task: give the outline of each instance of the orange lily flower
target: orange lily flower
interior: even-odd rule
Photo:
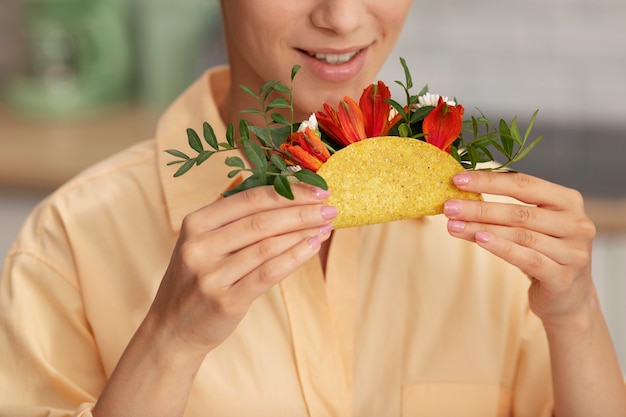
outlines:
[[[303,168],[316,172],[323,163],[330,157],[330,153],[323,143],[318,135],[311,128],[307,127],[304,132],[294,132],[280,147],[281,151],[285,152],[294,163],[299,165]]]
[[[346,146],[370,137],[385,136],[394,124],[389,120],[391,108],[385,99],[392,97],[390,92],[384,82],[380,81],[376,84],[372,84],[364,89],[358,103],[350,97],[346,97],[339,103],[338,112],[324,102],[324,111],[315,112],[317,119],[322,130],[338,144]]]
[[[365,88],[362,94],[359,102],[359,106],[363,113],[365,125],[365,133],[367,138],[385,136],[389,131],[393,125],[390,116],[391,107],[385,100],[391,98],[391,92],[384,82],[378,80],[378,84],[372,84]]]
[[[440,97],[437,105],[426,117],[423,121],[422,128],[426,141],[431,144],[449,153],[452,143],[457,139],[462,129],[462,117],[465,109],[460,105],[449,105]]]

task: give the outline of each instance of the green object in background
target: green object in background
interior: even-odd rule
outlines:
[[[221,33],[219,1],[215,0],[137,0],[136,4],[137,54],[139,63],[138,74],[140,100],[158,113],[168,105],[205,70],[207,65],[212,65],[216,62],[206,62],[206,58],[211,56],[213,51],[207,50],[212,47],[222,49],[221,45],[212,45],[217,32]]]
[[[93,112],[106,105],[128,96],[130,79],[132,72],[131,49],[129,44],[126,4],[125,0],[28,0],[23,3],[27,17],[26,34],[30,39],[29,60],[29,69],[13,78],[7,88],[7,101],[20,111],[36,117],[71,117]]]

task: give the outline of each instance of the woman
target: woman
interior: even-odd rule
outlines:
[[[526,175],[467,172],[454,178],[459,189],[520,199],[526,205],[448,200],[444,216],[334,231],[330,225],[337,211],[324,203],[330,193],[310,186],[294,186],[295,199],[289,202],[265,186],[222,199],[218,195],[231,185],[223,159],[214,158],[183,177],[174,179],[164,149],[183,147],[186,127],[198,128],[207,119],[222,137],[225,122],[239,120],[241,110],[255,105],[237,86],[259,87],[267,79],[288,79],[293,64],[303,65],[295,82],[297,119],[304,119],[323,102],[334,103],[347,94],[355,98],[375,76],[396,41],[412,1],[342,0],[262,1],[221,1],[231,69],[212,69],[177,100],[160,121],[156,140],[141,144],[85,172],[55,193],[32,213],[4,265],[1,298],[1,366],[0,415],[161,416],[307,416],[446,416],[556,416],[626,415],[626,396],[619,368],[591,279],[590,254],[594,230],[577,192]]]

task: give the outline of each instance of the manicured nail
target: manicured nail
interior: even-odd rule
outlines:
[[[316,235],[308,239],[307,243],[311,249],[316,249],[320,247],[322,242],[322,241],[321,237]]]
[[[459,201],[455,200],[450,200],[445,202],[444,207],[444,214],[450,216],[452,216],[460,214],[461,210],[461,206]]]
[[[338,214],[338,211],[336,207],[332,206],[322,206],[321,211],[322,217],[326,220],[331,220],[335,218]]]
[[[482,231],[478,232],[476,232],[475,237],[476,241],[483,243],[487,243],[491,241],[492,236],[490,233]]]
[[[466,223],[464,221],[456,220],[450,220],[448,223],[448,228],[450,231],[459,233],[464,231]]]
[[[332,223],[327,224],[319,228],[319,232],[321,235],[325,235],[329,233],[333,230],[333,226]]]
[[[330,194],[330,190],[325,190],[321,188],[317,187],[312,187],[312,191],[314,196],[319,199],[325,199],[329,197],[331,193]]]
[[[455,185],[466,185],[470,183],[471,179],[471,175],[467,173],[462,173],[458,174],[453,177],[453,181]]]

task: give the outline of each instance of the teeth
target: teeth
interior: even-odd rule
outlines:
[[[329,64],[341,64],[350,61],[359,51],[355,51],[341,54],[332,54],[318,53],[308,52],[309,56],[314,57],[319,60],[323,61]]]

